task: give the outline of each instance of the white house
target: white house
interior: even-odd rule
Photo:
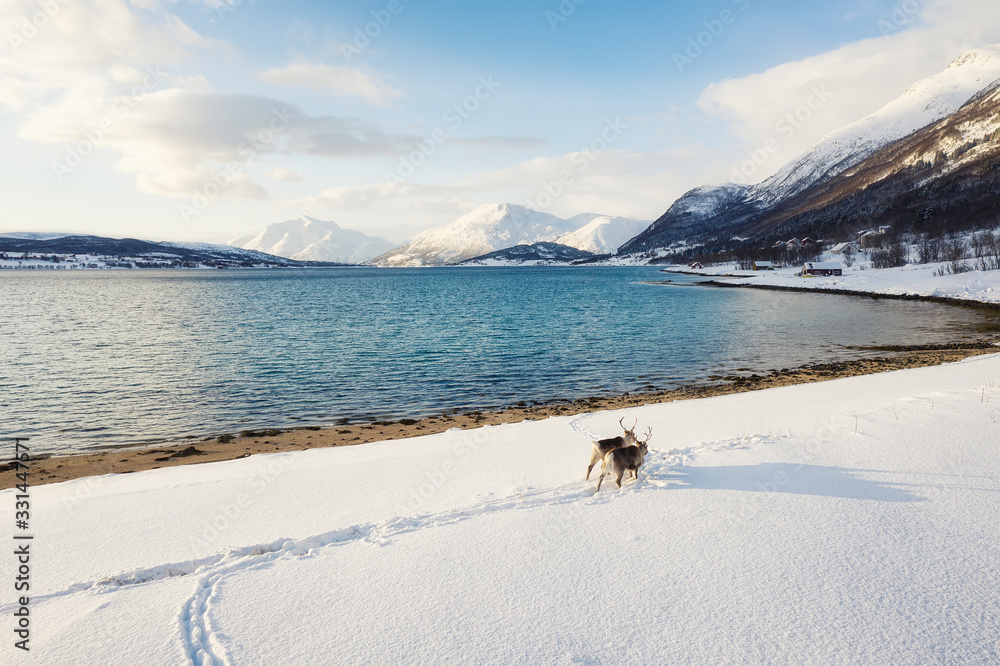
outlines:
[[[842,254],[850,248],[850,251],[856,254],[859,252],[859,248],[853,243],[849,242],[843,242],[837,244],[831,248],[830,252],[833,254]]]

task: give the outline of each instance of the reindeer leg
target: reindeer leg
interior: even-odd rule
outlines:
[[[618,473],[616,481],[619,489],[622,487],[622,478],[624,474],[624,470],[623,470]]]
[[[589,477],[592,470],[596,462],[596,461],[592,455],[592,457],[590,463],[588,467],[585,479],[589,480]]]
[[[601,484],[607,472],[607,465],[608,461],[606,457],[601,460],[602,464],[600,469],[598,485],[596,490],[599,492]]]

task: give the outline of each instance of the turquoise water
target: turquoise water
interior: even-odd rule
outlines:
[[[340,269],[215,271],[6,272],[0,276],[3,433],[32,436],[43,450],[64,451],[193,435],[203,436],[262,426],[327,425],[342,419],[384,419],[477,408],[675,387],[739,370],[757,372],[864,354],[847,347],[876,344],[916,344],[968,337],[990,314],[934,304],[793,293],[680,286],[692,278],[666,275],[653,268],[585,268]],[[672,279],[673,287],[645,282]]]

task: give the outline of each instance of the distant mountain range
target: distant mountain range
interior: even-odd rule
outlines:
[[[233,246],[297,260],[345,263],[362,263],[388,251],[397,245],[383,238],[367,235],[359,231],[341,228],[336,222],[320,220],[303,215],[297,219],[269,225],[257,235],[238,238],[229,243]]]
[[[648,222],[626,218],[587,213],[565,219],[546,213],[507,203],[481,205],[448,225],[430,229],[419,234],[406,244],[374,258],[371,263],[381,266],[419,266],[455,264],[500,250],[524,244],[528,245],[541,242],[552,242],[595,253],[613,253],[622,242],[647,226]]]
[[[970,51],[938,74],[919,81],[893,101],[871,115],[832,132],[762,183],[750,186],[733,183],[698,187],[683,195],[647,229],[618,249],[620,254],[641,253],[684,245],[699,245],[712,250],[724,249],[745,240],[760,243],[783,237],[802,236],[824,237],[857,228],[903,223],[908,230],[920,231],[923,218],[944,215],[949,207],[982,217],[995,207],[997,136],[995,83],[1000,77],[1000,45]],[[956,215],[951,222],[963,223]]]
[[[153,261],[175,261],[209,265],[284,266],[303,266],[332,265],[326,262],[309,262],[297,261],[252,250],[246,250],[229,246],[200,243],[157,242],[126,238],[120,239],[89,235],[57,234],[26,232],[0,233],[0,253],[27,253],[41,255],[97,255],[113,257],[138,258]]]

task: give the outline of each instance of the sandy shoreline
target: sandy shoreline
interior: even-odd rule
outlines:
[[[971,356],[997,352],[998,348],[991,339],[976,342],[900,347],[877,347],[886,356],[806,366],[747,377],[730,377],[718,382],[665,391],[633,393],[616,396],[588,398],[492,411],[473,411],[420,418],[338,426],[246,431],[242,433],[134,449],[113,449],[101,452],[35,459],[30,472],[31,485],[41,485],[90,476],[126,473],[179,465],[237,459],[257,454],[359,444],[439,433],[454,428],[462,429],[608,410],[720,395],[953,362]],[[17,481],[7,465],[3,466],[0,489],[13,487]]]

